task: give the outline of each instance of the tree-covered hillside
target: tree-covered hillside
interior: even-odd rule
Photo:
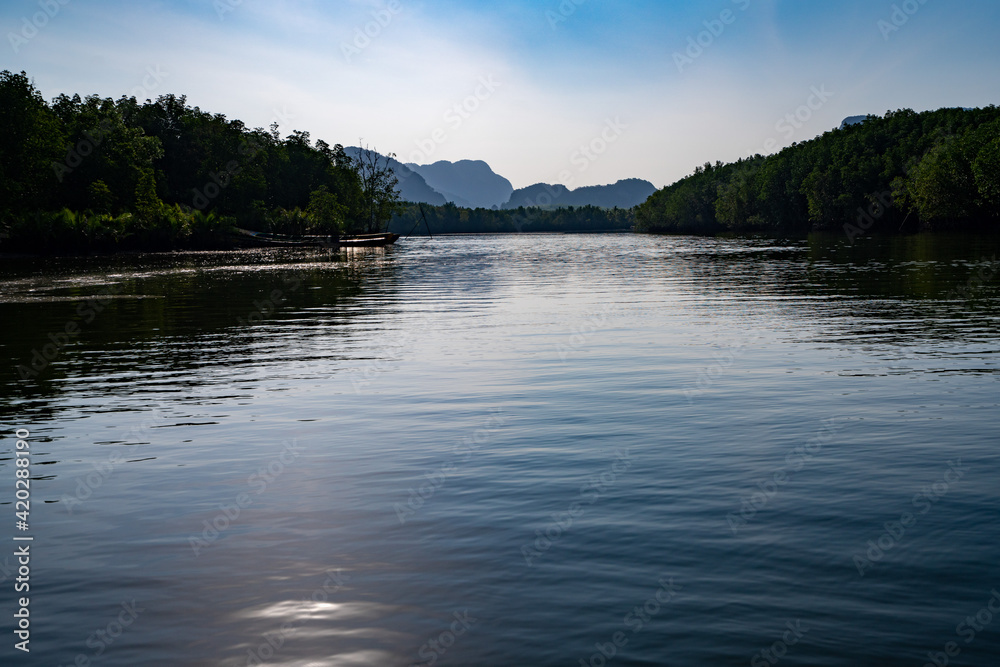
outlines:
[[[769,157],[757,156],[730,164],[707,164],[692,175],[659,191],[637,209],[637,231],[708,234],[723,232],[796,233],[827,229],[843,229],[851,238],[869,232],[889,232],[973,228],[1000,231],[1000,110],[992,106],[980,110],[946,109],[918,114],[910,109],[887,113],[885,117],[869,116],[865,122],[830,131],[813,140],[797,144]]]
[[[269,130],[247,128],[243,123],[187,105],[186,98],[167,95],[141,103],[133,97],[109,98],[60,95],[47,104],[25,73],[0,72],[0,103],[7,129],[0,136],[0,231],[5,249],[40,252],[116,249],[158,249],[223,246],[233,223],[263,231],[294,233],[344,231],[369,231],[369,227],[387,222],[392,212],[374,189],[390,186],[371,175],[371,165],[350,159],[339,145],[332,146],[321,140],[313,143],[307,132],[295,131],[282,139],[276,122]]]

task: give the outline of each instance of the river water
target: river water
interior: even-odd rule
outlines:
[[[333,255],[273,251],[4,261],[0,283],[3,435],[0,466],[10,541],[0,555],[6,637],[0,650],[3,665],[338,665],[849,665],[998,664],[1000,649],[1000,577],[1000,355],[1000,241],[942,236],[774,241],[607,235],[514,235],[408,239],[391,248]],[[30,543],[30,655],[14,647],[16,549]],[[14,529],[15,428],[30,431],[30,529]]]

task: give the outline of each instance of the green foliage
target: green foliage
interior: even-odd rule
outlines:
[[[636,212],[638,231],[695,234],[712,234],[720,232],[806,233],[813,230],[840,229],[874,208],[879,212],[874,229],[894,232],[909,221],[908,228],[983,227],[997,231],[1000,214],[1000,110],[993,106],[976,110],[948,109],[918,114],[910,110],[890,112],[883,117],[869,116],[867,122],[832,131],[767,157],[757,156],[729,165],[705,165],[686,178],[653,194]],[[888,207],[875,202],[892,202]]]
[[[279,234],[294,235],[303,235],[309,232],[313,224],[313,220],[309,214],[301,209],[297,207],[293,209],[276,209],[270,213],[267,219],[267,223],[266,231]]]
[[[351,163],[353,171],[357,174],[361,190],[361,199],[364,215],[360,225],[352,227],[351,232],[374,233],[381,232],[397,211],[399,201],[398,180],[390,166],[390,161],[396,157],[393,153],[383,157],[376,151],[367,147],[360,148],[359,154]]]
[[[490,233],[501,233],[629,231],[636,222],[632,209],[602,209],[594,206],[562,208],[558,209],[524,208],[500,210],[459,208],[450,202],[443,206],[422,205],[423,215],[420,206],[413,204],[404,205],[389,225],[389,231],[401,234],[426,234],[428,225],[432,234]]]
[[[971,217],[975,211],[972,166],[957,140],[936,146],[929,151],[911,172],[908,181],[914,207],[924,219],[931,220],[964,219]]]
[[[724,216],[729,216],[736,205],[737,194],[725,191],[736,165],[706,164],[702,167],[697,167],[693,176],[682,180],[654,194],[637,211],[637,228],[654,230],[663,227],[684,234],[711,234],[724,229],[717,216],[716,203],[722,190],[725,201],[721,207]]]
[[[102,180],[98,180],[91,183],[88,187],[88,200],[89,208],[100,213],[110,213],[114,204],[114,197],[106,183]]]
[[[134,192],[134,207],[137,212],[144,216],[151,217],[158,215],[163,205],[156,193],[155,182],[151,170],[145,170],[140,176]]]
[[[307,211],[311,224],[310,231],[317,233],[342,233],[347,208],[339,203],[336,195],[330,192],[325,185],[310,194],[309,205]]]
[[[82,252],[109,252],[118,250],[149,251],[176,249],[222,249],[230,246],[233,219],[220,216],[213,212],[207,214],[197,211],[188,211],[179,206],[161,205],[154,210],[148,210],[143,214],[124,213],[116,215],[91,211],[76,212],[66,209],[54,212],[34,211],[6,217],[2,220],[11,238],[4,244],[8,250],[16,252],[76,254]]]
[[[0,73],[0,105],[4,120],[4,131],[0,133],[0,211],[25,211],[59,205],[53,199],[52,194],[57,182],[50,164],[62,160],[65,131],[55,114],[49,108],[25,73],[14,74],[6,70]]]
[[[982,205],[986,208],[995,211],[1000,210],[1000,135],[981,148],[972,165],[972,169],[977,190],[981,198]]]
[[[359,168],[347,158],[342,146],[318,141],[313,146],[308,133],[296,131],[282,140],[275,124],[267,131],[189,106],[185,97],[166,95],[144,103],[125,97],[118,99],[59,95],[48,105],[25,74],[0,73],[0,103],[9,129],[0,138],[0,232],[4,232],[3,249],[33,252],[82,252],[121,249],[158,249],[225,247],[228,231],[235,226],[290,233],[331,232],[352,226],[367,226],[371,220],[387,221],[395,204],[395,182],[379,173],[374,207],[368,204]]]

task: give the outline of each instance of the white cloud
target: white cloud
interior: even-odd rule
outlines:
[[[674,40],[657,41],[655,25],[636,31],[612,40],[607,26],[570,40],[573,31],[586,26],[583,12],[553,31],[536,23],[542,16],[510,10],[487,13],[470,4],[452,14],[417,0],[400,0],[401,10],[388,18],[381,0],[352,0],[344,2],[245,0],[220,20],[209,1],[189,7],[185,15],[170,3],[70,3],[7,67],[28,70],[48,98],[60,92],[118,96],[141,84],[147,66],[158,66],[169,75],[153,93],[187,94],[191,103],[262,128],[269,125],[279,108],[295,116],[281,131],[306,130],[316,139],[353,144],[360,138],[407,161],[439,128],[447,132],[425,159],[483,159],[518,186],[555,181],[568,169],[576,187],[638,176],[664,186],[706,161],[733,160],[759,150],[773,136],[782,145],[808,139],[839,124],[844,116],[896,108],[989,103],[989,93],[971,76],[960,76],[950,55],[976,41],[953,26],[930,35],[916,22],[888,46],[873,26],[879,12],[858,5],[856,16],[872,16],[870,24],[850,16],[838,22],[832,36],[815,27],[791,29],[775,4],[762,2],[681,76],[670,57]],[[788,139],[776,132],[775,121],[804,102],[812,85],[825,85],[838,95]],[[574,153],[599,135],[606,120],[618,117],[630,127],[595,161],[574,164]],[[457,126],[444,115],[475,93],[481,76],[502,84]],[[342,51],[368,25],[371,41],[348,59]],[[988,62],[995,54],[982,45],[975,61]],[[918,17],[929,26],[938,19],[929,8]],[[6,23],[20,21],[6,9]]]

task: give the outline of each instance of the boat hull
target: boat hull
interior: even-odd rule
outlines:
[[[236,228],[237,235],[234,240],[240,247],[271,247],[304,248],[316,247],[325,248],[336,248],[339,244],[336,236],[305,235],[297,236],[265,233]]]
[[[382,247],[393,244],[401,237],[397,234],[387,233],[385,234],[374,234],[340,237],[340,247]]]
[[[312,236],[297,236],[263,233],[237,228],[238,236],[238,243],[243,246],[262,247],[320,247],[324,248],[351,247],[382,247],[394,244],[401,236],[390,233],[355,235],[343,237],[310,235]]]

